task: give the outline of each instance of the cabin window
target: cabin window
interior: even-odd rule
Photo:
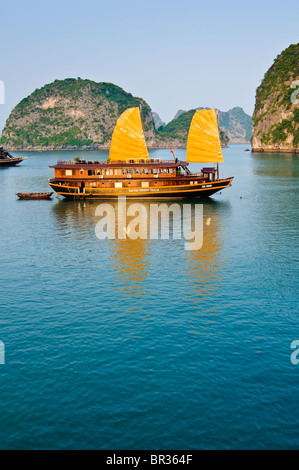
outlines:
[[[72,176],[73,173],[72,170],[67,169],[66,171],[65,169],[65,175],[68,176]]]
[[[139,169],[136,169],[136,174],[139,174]]]
[[[127,174],[126,173],[126,169],[123,169],[123,175]]]
[[[143,174],[144,173],[144,169],[140,169],[140,174]]]
[[[88,176],[91,176],[96,174],[96,171],[94,170],[88,170]]]
[[[65,174],[65,170],[60,170],[61,177],[62,176],[66,175]]]
[[[142,187],[149,187],[149,182],[142,182]]]
[[[115,175],[121,175],[122,173],[121,169],[115,169],[114,172]]]
[[[127,172],[127,174],[130,174],[130,169],[128,167]]]
[[[153,172],[155,174],[157,174],[157,169],[154,169]]]
[[[105,172],[106,175],[109,175],[109,169],[106,169]],[[111,171],[112,171],[112,170],[111,169]]]
[[[135,169],[132,169],[131,172],[133,175],[135,173]]]
[[[102,170],[98,169],[97,171],[97,175],[102,175]]]
[[[148,168],[145,168],[144,171],[145,174],[147,175],[149,172]]]

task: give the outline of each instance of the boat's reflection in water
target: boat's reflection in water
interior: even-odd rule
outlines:
[[[230,212],[230,204],[227,202],[219,203],[212,201],[204,203],[203,236],[203,244],[200,250],[186,252],[185,278],[186,282],[185,300],[188,305],[193,317],[191,321],[192,325],[192,332],[203,334],[213,334],[213,325],[217,317],[223,310],[223,301],[219,301],[220,293],[226,290],[222,285],[224,274],[229,262],[224,253],[223,229]]]
[[[168,295],[177,282],[180,299],[187,305],[192,317],[190,321],[192,330],[197,333],[199,327],[204,328],[202,321],[203,317],[207,317],[209,322],[213,321],[213,317],[217,312],[217,304],[213,300],[222,281],[222,274],[227,262],[222,254],[222,223],[228,217],[231,205],[227,202],[220,202],[210,199],[204,201],[194,200],[164,201],[142,201],[143,211],[127,217],[125,233],[121,232],[122,240],[118,236],[118,200],[100,201],[70,201],[60,200],[54,207],[59,229],[70,234],[75,230],[79,232],[76,237],[82,242],[80,250],[87,246],[91,249],[105,251],[107,264],[115,272],[115,281],[112,287],[115,291],[124,293],[126,301],[125,305],[126,311],[132,311],[147,303],[147,298],[154,294],[161,298]],[[159,239],[151,239],[149,235],[150,231],[150,205],[163,203],[169,205],[177,203],[183,215],[183,204],[190,204],[194,207],[199,204],[203,206],[203,217],[202,221],[203,235],[203,242],[200,249],[192,251],[185,250],[185,241],[183,230],[181,239],[172,239],[173,231],[172,219],[159,222]],[[100,218],[95,216],[97,207],[103,202],[113,206],[111,223],[115,223],[115,239],[98,240],[96,236],[96,225]],[[140,226],[147,226],[148,232],[147,239],[131,239],[132,231],[128,229],[128,223],[138,216]],[[170,229],[170,239],[160,239],[163,223],[168,225]],[[126,200],[127,215],[129,208],[138,201]],[[99,265],[99,270],[107,268],[107,266]],[[136,231],[140,232],[140,228],[137,224]],[[158,303],[155,308],[160,309]]]

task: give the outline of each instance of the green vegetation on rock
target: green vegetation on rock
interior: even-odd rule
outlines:
[[[159,131],[157,133],[157,138],[163,141],[168,141],[171,139],[176,139],[180,142],[186,144],[188,133],[192,118],[196,111],[196,108],[191,110],[187,111],[180,114]],[[228,136],[226,134],[223,130],[219,129],[220,137],[222,145],[227,145],[229,140]]]
[[[109,146],[112,135],[117,119],[124,110],[130,107],[140,106],[146,139],[151,142],[155,136],[154,125],[149,105],[143,99],[134,97],[121,88],[111,83],[98,83],[88,80],[68,78],[64,80],[56,80],[52,83],[34,91],[31,95],[25,98],[14,108],[5,125],[0,142],[8,148],[76,148],[80,147],[95,148],[101,148]]]
[[[194,109],[188,111],[181,114],[176,118],[169,122],[162,130],[157,133],[160,138],[165,139],[176,138],[182,141],[186,140],[191,121],[196,110]]]
[[[280,54],[277,57],[272,65],[266,73],[262,82],[256,92],[256,99],[255,108],[253,116],[253,131],[252,146],[254,151],[274,151],[293,152],[299,150],[298,145],[299,111],[298,105],[291,97],[295,90],[293,82],[299,80],[299,44],[292,44]]]
[[[291,108],[291,104],[290,96],[294,90],[288,84],[294,79],[299,78],[299,44],[292,44],[280,54],[277,57],[272,65],[265,74],[261,84],[257,89],[256,98],[256,107],[258,108],[263,105],[263,102],[269,98],[269,96],[273,95],[273,100],[271,104],[275,106],[282,104],[285,104],[287,108]]]

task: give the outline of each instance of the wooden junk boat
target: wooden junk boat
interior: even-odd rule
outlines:
[[[14,157],[7,151],[2,148],[4,147],[0,147],[0,167],[5,166],[14,166],[20,163],[28,157]]]
[[[154,198],[207,197],[231,185],[233,177],[219,179],[219,162],[223,161],[218,128],[217,117],[214,109],[195,111],[189,130],[187,148],[187,161],[153,159],[149,157],[142,126],[139,107],[127,109],[118,119],[112,138],[109,157],[106,162],[90,161],[76,161],[70,162],[58,161],[56,165],[49,167],[55,169],[55,177],[49,180],[49,184],[54,191],[67,198],[111,198],[122,196],[133,198]],[[191,173],[188,167],[189,162],[216,163],[217,167],[209,165],[203,168],[200,173]]]
[[[50,199],[53,193],[54,192],[43,192],[35,193],[30,192],[28,193],[16,193],[16,194],[19,198],[20,199]]]

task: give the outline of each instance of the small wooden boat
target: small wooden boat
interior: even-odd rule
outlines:
[[[14,157],[7,151],[2,148],[4,147],[0,147],[0,167],[7,166],[13,166],[17,165],[27,158],[28,157]]]
[[[50,199],[53,192],[44,192],[34,193],[30,192],[32,193],[16,193],[16,194],[19,198],[20,199]]]

